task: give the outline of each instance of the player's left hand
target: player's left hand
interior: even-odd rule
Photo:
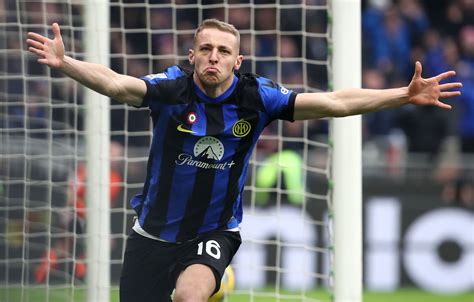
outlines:
[[[33,32],[28,32],[28,38],[26,41],[29,46],[28,50],[38,56],[37,62],[41,64],[47,65],[52,68],[60,68],[63,64],[65,56],[65,48],[58,23],[53,23],[52,30],[54,35],[54,39],[49,38]]]
[[[458,89],[462,87],[462,83],[458,82],[442,83],[439,82],[455,75],[455,71],[447,71],[431,78],[425,79],[421,77],[422,70],[422,66],[420,62],[416,62],[414,75],[411,82],[408,87],[408,98],[410,103],[417,105],[432,105],[445,109],[449,109],[453,108],[449,105],[438,100],[441,99],[458,96],[462,93],[458,90],[453,91],[452,89]]]

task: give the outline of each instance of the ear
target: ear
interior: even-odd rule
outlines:
[[[243,55],[238,55],[238,57],[236,59],[234,66],[234,70],[237,70],[235,71],[239,70],[242,64],[243,60]]]
[[[193,49],[189,49],[188,52],[188,58],[190,65],[194,65],[194,51]]]

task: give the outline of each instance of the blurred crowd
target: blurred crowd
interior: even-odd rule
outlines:
[[[423,62],[423,77],[430,77],[448,70],[456,70],[456,80],[463,82],[462,96],[449,102],[455,107],[454,112],[448,112],[428,107],[406,107],[396,110],[382,112],[366,116],[366,137],[388,135],[394,131],[401,130],[406,138],[408,152],[426,152],[434,155],[440,152],[446,143],[457,141],[462,152],[474,152],[474,0],[430,1],[408,0],[391,1],[387,0],[370,0],[365,2],[362,18],[363,46],[363,86],[369,88],[384,88],[405,85],[412,75],[415,60]]]
[[[375,89],[404,86],[412,76],[415,61],[421,61],[423,65],[423,77],[431,77],[448,70],[455,70],[457,74],[454,80],[463,82],[462,95],[448,102],[454,107],[451,112],[432,107],[405,106],[398,109],[364,115],[364,127],[365,151],[376,150],[383,153],[383,158],[389,167],[387,171],[396,174],[400,173],[400,165],[420,165],[420,158],[412,155],[422,153],[433,168],[432,177],[442,185],[442,200],[449,202],[457,202],[474,205],[474,193],[472,169],[472,156],[474,152],[474,0],[450,0],[440,1],[418,0],[368,0],[363,2],[362,25],[363,87]]]

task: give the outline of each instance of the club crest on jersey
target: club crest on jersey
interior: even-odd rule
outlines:
[[[244,137],[249,134],[251,129],[251,125],[249,122],[242,119],[240,119],[233,125],[232,130],[233,135],[237,137]]]

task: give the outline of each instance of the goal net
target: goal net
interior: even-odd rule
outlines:
[[[91,34],[84,18],[85,10],[94,10],[93,1],[63,0],[5,0],[0,5],[0,301],[96,301],[87,294],[89,287],[106,287],[110,292],[110,301],[118,301],[118,284],[126,237],[130,232],[134,213],[128,204],[132,196],[140,193],[145,176],[151,128],[148,110],[124,106],[112,100],[110,107],[110,181],[108,185],[110,225],[110,240],[102,240],[110,250],[110,284],[91,284],[87,276],[97,261],[89,255],[87,247],[90,228],[87,195],[87,175],[91,175],[86,166],[86,98],[85,89],[62,74],[38,64],[35,57],[26,51],[26,33],[32,31],[52,37],[51,24],[56,21],[60,24],[67,54],[78,59],[86,58],[84,37]],[[328,120],[301,122],[274,122],[266,128],[253,154],[244,193],[244,220],[242,226],[243,243],[232,264],[235,272],[235,290],[224,299],[231,301],[330,301],[332,296],[331,201],[331,141],[328,137]],[[161,72],[167,66],[177,64],[190,69],[186,54],[192,46],[194,28],[205,18],[215,18],[233,23],[241,33],[241,53],[245,56],[241,72],[257,73],[298,92],[326,91],[331,88],[329,0],[291,0],[273,1],[199,0],[111,0],[106,13],[97,12],[96,19],[110,16],[108,32],[110,36],[109,65],[117,72],[139,77],[148,74]]]

